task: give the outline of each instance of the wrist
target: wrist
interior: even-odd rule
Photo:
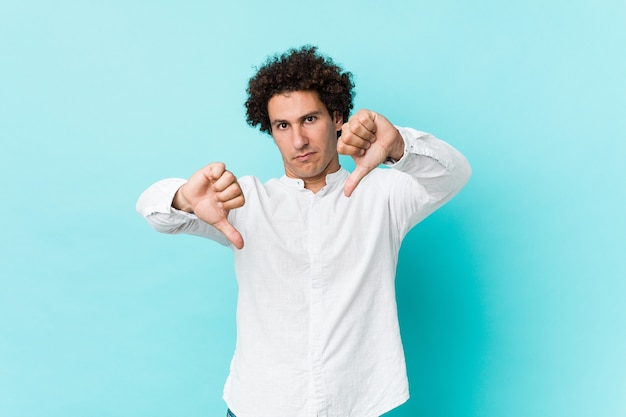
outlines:
[[[193,213],[193,208],[189,202],[185,198],[182,191],[184,186],[183,184],[176,192],[172,201],[171,206],[176,209],[184,211],[189,213]]]
[[[387,157],[388,160],[391,160],[396,162],[400,160],[404,156],[405,148],[405,143],[403,138],[396,128],[396,137],[392,145],[389,149]]]

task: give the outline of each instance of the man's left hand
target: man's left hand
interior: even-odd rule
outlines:
[[[405,144],[398,130],[382,115],[366,109],[362,109],[352,116],[342,127],[342,133],[338,140],[337,149],[339,154],[348,155],[354,159],[356,167],[347,180],[344,189],[344,194],[349,197],[362,179],[371,171],[389,158],[398,160],[403,156]]]

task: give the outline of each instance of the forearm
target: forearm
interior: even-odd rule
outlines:
[[[394,168],[406,173],[411,176],[422,185],[431,196],[442,204],[456,194],[467,182],[471,175],[471,168],[466,158],[457,150],[450,145],[430,134],[413,129],[400,127],[398,129],[404,141],[405,147],[403,157],[395,163],[390,165]]]
[[[168,179],[162,180],[152,185],[142,193],[137,202],[136,207],[137,212],[144,217],[153,229],[161,233],[176,234],[184,233],[208,238],[216,241],[222,244],[226,244],[224,236],[212,226],[205,222],[199,219],[193,214],[184,209],[184,205],[179,208],[175,206],[181,202],[175,202],[178,191],[186,182],[186,180],[177,178]]]
[[[137,212],[144,217],[149,224],[156,230],[163,233],[181,233],[184,225],[194,220],[194,217],[190,216],[174,207],[175,196],[180,188],[187,181],[179,178],[172,178],[159,181],[152,185],[141,194],[137,202],[136,207]]]

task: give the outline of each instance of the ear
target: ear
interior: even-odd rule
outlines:
[[[340,112],[336,111],[333,114],[333,118],[335,126],[335,131],[340,131],[342,128],[344,122],[343,121],[343,117]]]

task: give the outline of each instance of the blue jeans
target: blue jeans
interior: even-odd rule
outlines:
[[[226,417],[236,417],[231,411],[229,408],[227,411]]]

